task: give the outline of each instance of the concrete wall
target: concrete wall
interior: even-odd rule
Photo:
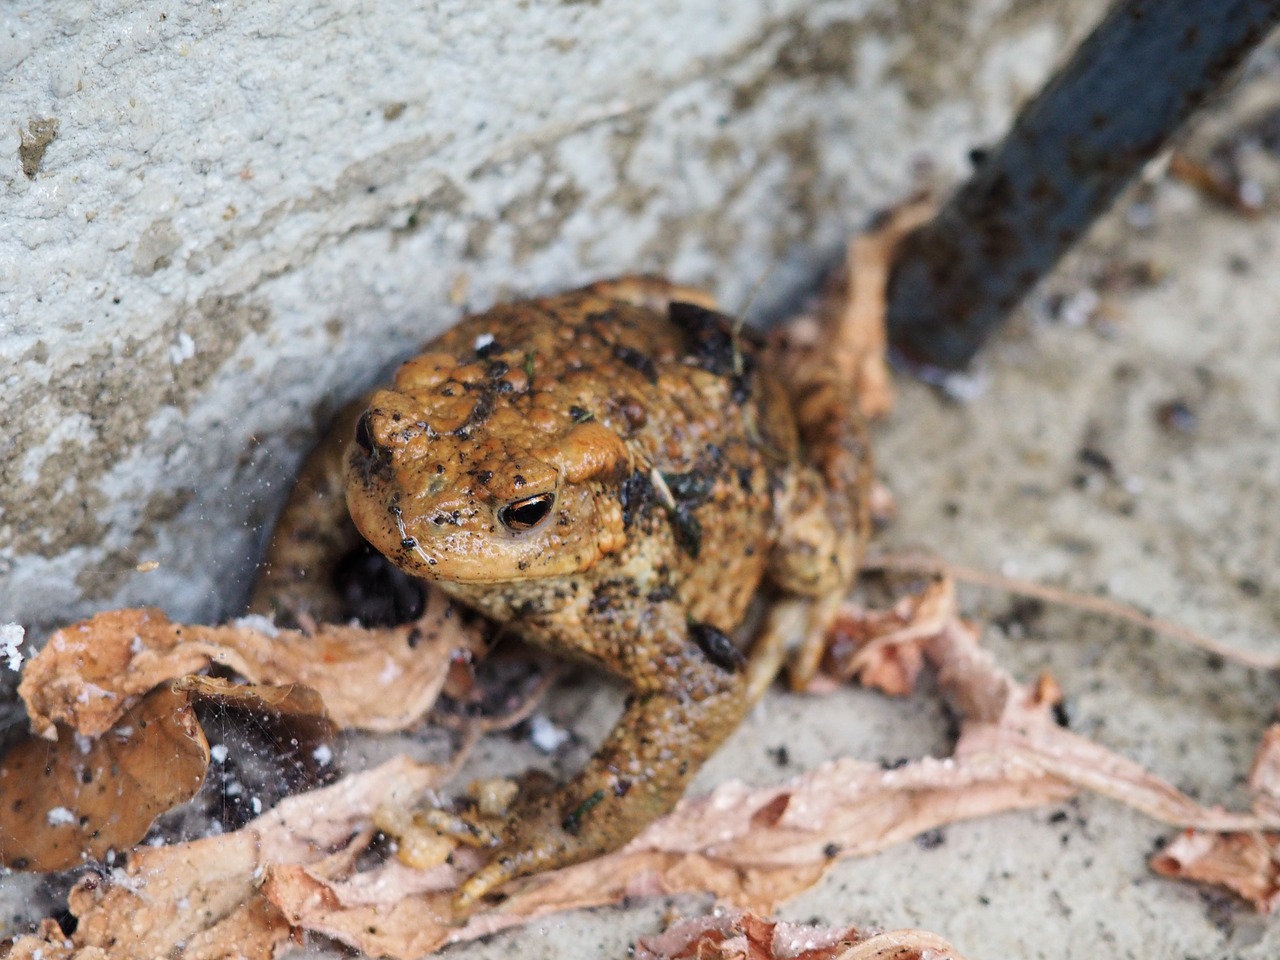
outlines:
[[[492,0],[173,3],[10,0],[0,16],[0,618],[39,628],[115,604],[156,603],[180,618],[221,618],[242,598],[260,537],[298,460],[334,409],[463,310],[623,271],[654,271],[713,288],[731,308],[742,308],[763,277],[753,316],[774,313],[809,282],[849,228],[929,175],[944,184],[965,175],[968,150],[997,136],[1019,104],[1099,15],[1103,0]]]

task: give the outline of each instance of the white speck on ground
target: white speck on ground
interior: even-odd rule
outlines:
[[[25,635],[25,630],[21,625],[13,623],[0,624],[0,657],[5,663],[8,670],[16,672],[20,671],[24,658],[21,648]]]
[[[530,719],[530,740],[537,749],[548,754],[552,753],[569,739],[570,733],[563,728],[558,726],[542,713],[535,713]]]

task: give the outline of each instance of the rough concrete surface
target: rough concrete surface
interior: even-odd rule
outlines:
[[[157,602],[176,617],[220,617],[241,598],[262,522],[276,506],[293,465],[328,413],[459,310],[624,270],[653,270],[710,286],[735,307],[766,277],[752,314],[773,315],[814,276],[848,227],[929,175],[947,183],[964,174],[967,150],[992,138],[1102,4],[1013,2],[453,3],[419,10],[383,5],[8,4],[0,19],[0,178],[5,194],[0,243],[0,425],[0,618],[40,626],[120,603]],[[899,516],[881,546],[925,545],[956,562],[1117,598],[1240,645],[1275,649],[1280,628],[1280,514],[1274,509],[1280,478],[1280,221],[1229,212],[1164,179],[1129,195],[984,358],[985,391],[961,405],[913,382],[876,438],[881,475],[898,496]],[[1109,802],[1085,796],[1065,806],[947,827],[938,838],[841,865],[782,912],[790,918],[930,928],[948,936],[972,959],[1117,957],[1260,958],[1280,956],[1280,932],[1227,898],[1152,877],[1144,860],[1165,829]],[[1241,777],[1278,694],[1276,679],[1218,663],[1132,627],[1055,608],[1010,619],[1011,597],[969,591],[965,608],[994,622],[985,639],[1021,677],[1048,668],[1065,688],[1073,727],[1138,760],[1203,800],[1242,801]],[[902,702],[852,690],[820,699],[772,693],[700,776],[696,790],[732,776],[768,783],[837,755],[892,758],[946,750],[946,717],[929,693]],[[659,929],[665,912],[706,907],[692,898],[559,917],[451,952],[456,957],[622,956],[635,937]],[[1280,101],[1280,76],[1268,60],[1191,137],[1201,156]],[[548,708],[590,745],[609,724],[617,695],[590,677]],[[32,884],[0,877],[0,936],[23,914]],[[527,746],[494,743],[476,763],[508,770],[539,759]],[[1263,140],[1242,162],[1276,196],[1280,182]]]
[[[4,211],[0,242],[0,353],[5,367],[0,403],[0,612],[36,627],[118,603],[158,603],[178,617],[223,617],[242,599],[263,524],[275,511],[294,465],[332,411],[463,309],[626,271],[654,271],[708,286],[739,307],[763,277],[762,313],[809,280],[851,224],[911,187],[924,160],[950,179],[963,173],[968,149],[995,135],[1102,4],[958,0],[946,3],[771,0],[624,2],[255,3],[6,3],[0,18],[0,173]]]

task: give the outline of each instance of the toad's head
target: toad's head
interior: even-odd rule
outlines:
[[[532,375],[520,367],[520,355],[469,360],[446,353],[427,353],[401,366],[391,389],[376,392],[357,424],[347,460],[347,501],[352,518],[363,536],[404,571],[429,579],[466,584],[497,583],[569,575],[590,569],[602,557],[626,543],[618,487],[632,469],[630,453],[618,434],[601,422],[582,418],[581,411],[558,410],[554,383],[539,391]]]

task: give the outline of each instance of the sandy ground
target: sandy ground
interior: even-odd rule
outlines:
[[[1280,217],[1247,218],[1168,181],[1128,196],[983,358],[979,395],[961,403],[919,383],[902,381],[899,407],[878,431],[879,473],[897,495],[900,515],[878,544],[885,550],[922,545],[957,563],[1114,598],[1239,645],[1274,649],[1280,642],[1280,517],[1276,493],[1280,486]],[[824,882],[783,909],[789,919],[927,928],[942,933],[974,960],[1109,957],[1259,958],[1280,956],[1280,928],[1223,895],[1159,879],[1146,867],[1146,857],[1169,830],[1105,800],[1085,795],[1067,805],[953,825],[923,841],[836,866]],[[966,612],[989,623],[984,639],[1020,677],[1050,670],[1065,690],[1072,727],[1141,762],[1202,801],[1238,802],[1254,743],[1277,703],[1278,680],[1219,662],[1131,626],[1061,608],[1019,605],[1008,595],[970,589],[962,594]],[[850,689],[821,699],[772,692],[701,775],[695,790],[736,775],[763,784],[840,755],[889,759],[945,749],[947,723],[929,690],[901,702]],[[660,929],[665,917],[706,908],[706,900],[684,899],[572,914],[449,952],[455,958],[623,956],[636,937]],[[606,727],[618,700],[593,679],[570,690],[549,710],[590,745]],[[481,750],[478,765],[518,765],[534,755],[501,739]],[[1210,122],[1192,144],[1207,150],[1221,133]]]

